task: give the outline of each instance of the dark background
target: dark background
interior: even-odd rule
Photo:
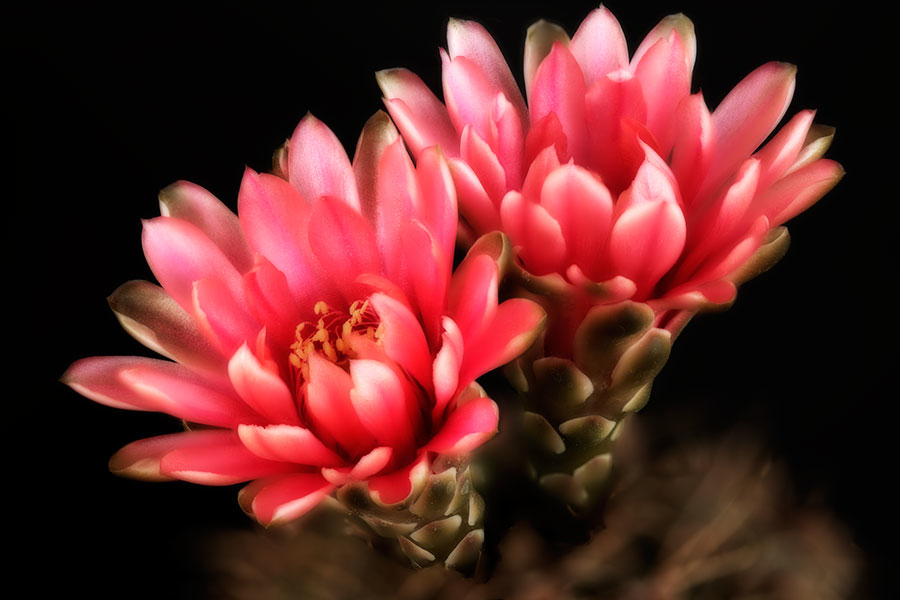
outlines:
[[[149,484],[119,479],[106,472],[107,457],[131,440],[176,430],[170,417],[114,410],[88,401],[56,381],[68,365],[82,356],[149,353],[119,328],[103,298],[128,279],[152,279],[140,247],[140,219],[158,215],[157,190],[180,178],[202,184],[233,208],[244,164],[265,171],[271,154],[308,110],[327,123],[352,153],[360,127],[381,104],[374,70],[406,65],[439,90],[439,53],[448,16],[478,19],[494,35],[519,77],[525,28],[540,17],[562,24],[572,34],[593,3],[525,3],[514,9],[491,3],[370,4],[357,9],[336,1],[314,8],[303,3],[179,7],[150,4],[115,8],[43,6],[7,15],[3,28],[7,99],[14,159],[6,218],[8,360],[6,402],[14,408],[7,426],[7,516],[22,533],[14,543],[34,591],[87,591],[92,597],[195,597],[203,583],[189,549],[209,531],[252,527],[235,502],[237,488],[208,488],[179,483]],[[897,222],[896,107],[897,51],[887,17],[868,7],[807,3],[705,3],[684,2],[609,2],[632,48],[666,14],[682,11],[694,20],[699,40],[694,83],[712,107],[747,73],[768,59],[798,64],[797,90],[788,116],[803,108],[818,108],[817,121],[838,127],[829,156],[842,163],[848,175],[822,202],[790,223],[793,246],[777,268],[744,287],[730,312],[696,318],[679,340],[642,417],[665,434],[689,438],[724,431],[739,423],[757,432],[792,471],[800,499],[829,507],[849,527],[869,566],[862,597],[889,597],[896,552],[897,396]]]

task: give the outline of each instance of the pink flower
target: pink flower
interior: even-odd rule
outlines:
[[[544,313],[528,300],[497,301],[498,266],[490,252],[494,239],[486,238],[450,276],[457,221],[456,198],[447,164],[437,148],[420,153],[415,169],[387,115],[380,112],[366,124],[352,164],[332,131],[310,115],[301,121],[280,159],[282,178],[246,169],[238,197],[239,218],[203,188],[181,181],[161,193],[161,217],[144,222],[143,245],[149,265],[163,287],[139,280],[124,284],[109,299],[122,325],[143,344],[174,361],[137,357],[94,357],[77,361],[64,376],[65,383],[94,401],[120,408],[163,412],[184,420],[188,431],[131,442],[110,459],[110,469],[119,474],[149,480],[179,479],[207,485],[225,485],[250,481],[240,494],[241,506],[264,524],[288,521],[306,512],[340,485],[366,480],[372,495],[387,505],[405,500],[428,472],[435,454],[464,455],[496,433],[498,409],[473,380],[516,356],[533,341]]]
[[[630,59],[622,30],[610,11],[600,6],[585,19],[571,40],[560,27],[541,21],[529,28],[525,46],[524,72],[527,103],[492,37],[476,22],[452,20],[448,27],[448,51],[442,51],[444,106],[415,74],[399,68],[377,74],[387,107],[416,158],[437,144],[448,156],[465,224],[477,235],[500,228],[509,235],[527,280],[567,297],[565,310],[550,318],[563,347],[591,305],[627,299],[651,303],[661,327],[679,311],[696,311],[705,304],[731,302],[752,258],[764,244],[783,247],[788,238],[778,226],[809,207],[837,183],[844,171],[836,162],[820,158],[830,143],[832,130],[813,125],[813,110],[797,113],[763,148],[757,150],[784,115],[794,91],[795,66],[768,62],[745,77],[711,113],[701,93],[691,94],[691,74],[697,50],[692,22],[681,14],[667,17],[644,38]],[[778,254],[774,247],[763,254]]]

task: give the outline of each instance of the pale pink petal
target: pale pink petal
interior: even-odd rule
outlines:
[[[463,336],[453,319],[446,317],[442,321],[442,343],[433,363],[433,375],[435,395],[435,404],[432,410],[432,421],[433,425],[442,421],[446,407],[458,389],[460,368],[464,354],[464,343]]]
[[[405,69],[388,69],[376,73],[376,80],[385,98],[385,105],[414,156],[418,157],[419,153],[427,147],[438,144],[448,156],[455,157],[459,155],[458,135],[451,122],[446,107],[422,81],[417,75]]]
[[[262,458],[305,465],[324,467],[337,467],[345,464],[344,460],[325,445],[309,430],[298,426],[283,424],[265,426],[249,425],[240,425],[237,430],[241,442],[252,452]]]
[[[363,426],[369,431],[379,444],[394,448],[399,456],[411,454],[415,447],[414,424],[422,420],[421,414],[409,414],[407,397],[414,393],[404,381],[387,365],[375,360],[351,360],[350,365],[350,373],[353,383],[353,388],[350,393],[351,402]]]
[[[601,6],[590,13],[581,24],[572,39],[570,49],[581,68],[587,86],[604,77],[609,73],[628,66],[628,52],[625,37],[620,25],[611,12],[606,7]]]
[[[199,228],[218,246],[239,272],[244,273],[253,266],[252,253],[242,232],[238,218],[233,212],[207,190],[195,184],[185,181],[179,181],[163,189],[159,195],[161,215],[174,217],[190,222]]]
[[[170,217],[158,217],[144,222],[142,241],[147,262],[164,289],[185,309],[192,310],[193,283],[201,279],[212,279],[220,281],[235,300],[242,297],[241,275],[222,252],[200,229],[186,221]]]
[[[521,124],[526,124],[527,112],[524,100],[507,63],[494,40],[486,30],[478,22],[450,18],[447,31],[448,52],[452,60],[461,55],[476,63],[486,77],[493,89],[500,91],[511,104]]]
[[[275,526],[293,521],[315,507],[330,493],[334,486],[328,482],[319,473],[297,473],[273,479],[260,486],[250,485],[242,489],[242,496],[245,490],[250,497],[242,500],[242,504],[250,507],[249,512],[264,526]]]
[[[457,225],[457,197],[449,167],[446,160],[439,150],[433,149],[422,153],[418,161],[416,172],[418,187],[420,191],[420,202],[417,208],[418,218],[432,234],[447,258],[453,256]]]
[[[310,374],[305,396],[305,407],[318,437],[327,445],[331,447],[336,443],[352,456],[361,456],[376,446],[375,440],[363,426],[352,404],[350,396],[352,382],[349,374],[337,365],[314,353],[309,357],[309,368]]]
[[[813,124],[808,132],[804,145],[794,163],[787,171],[788,174],[817,160],[823,156],[832,143],[836,128],[818,124]]]
[[[647,35],[633,54],[631,61],[632,68],[639,63],[650,48],[654,46],[659,39],[670,40],[675,32],[680,38],[684,48],[684,59],[690,73],[694,66],[696,58],[696,36],[694,26],[691,20],[682,13],[665,16]]]
[[[442,50],[444,97],[451,121],[456,129],[461,132],[467,125],[471,125],[483,140],[489,138],[491,109],[497,91],[477,64],[462,55],[451,60]]]
[[[175,477],[162,474],[160,470],[160,460],[168,453],[181,448],[194,447],[207,447],[210,443],[209,431],[202,430],[163,435],[139,440],[129,443],[113,455],[109,461],[109,468],[111,472],[119,476],[148,481],[173,481]],[[221,434],[217,429],[213,440],[218,440]]]
[[[229,430],[192,431],[187,434],[203,438],[201,443],[194,442],[171,450],[162,456],[159,463],[159,470],[161,474],[181,480],[207,485],[229,485],[267,476],[291,472],[296,469],[296,465],[263,459],[250,452],[240,441],[235,431]]]
[[[242,343],[254,340],[258,334],[260,326],[250,314],[245,298],[242,295],[240,301],[234,298],[222,282],[214,279],[201,279],[193,283],[192,306],[194,317],[200,329],[211,343],[227,356],[233,353]]]
[[[420,457],[413,463],[392,473],[371,478],[368,482],[369,489],[373,497],[382,504],[395,504],[407,499],[413,490],[421,488],[430,468],[427,453],[422,453]]]
[[[795,84],[796,66],[784,63],[770,62],[756,69],[747,76],[725,97],[712,114],[712,123],[716,152],[700,193],[713,192],[768,136],[785,113],[792,97]]]
[[[311,203],[319,198],[328,197],[341,200],[349,207],[358,212],[361,210],[354,174],[347,154],[340,142],[331,130],[323,123],[308,113],[300,122],[291,137],[289,153],[289,169],[290,183]]]
[[[420,194],[415,170],[402,141],[398,139],[384,149],[375,175],[375,214],[369,220],[374,226],[377,243],[381,254],[385,275],[409,292],[408,277],[400,237],[405,225],[414,215],[415,206],[419,201]]]
[[[546,318],[546,314],[542,308],[529,300],[515,298],[506,301],[499,305],[495,318],[483,330],[481,336],[472,341],[466,340],[465,352],[459,378],[459,387],[467,385],[476,378],[489,371],[511,361],[527,349],[535,340]]]
[[[513,245],[519,248],[519,257],[530,272],[541,275],[557,271],[564,267],[562,263],[566,252],[566,246],[559,223],[551,216],[545,208],[536,203],[527,200],[518,192],[510,191],[504,199],[501,208],[501,215],[504,229],[508,234]]]
[[[379,212],[379,203],[377,195],[377,189],[380,173],[380,165],[387,149],[401,138],[387,114],[380,110],[367,120],[360,135],[352,161],[352,166],[360,199],[362,215],[370,222],[375,223]]]
[[[795,115],[755,156],[761,163],[760,189],[766,189],[788,171],[796,161],[803,147],[815,115],[815,111],[809,110],[804,110]]]
[[[296,405],[292,392],[278,374],[264,367],[245,343],[235,353],[228,363],[228,374],[235,391],[250,407],[273,423],[283,423],[296,425],[300,423]]]
[[[536,73],[530,97],[531,122],[536,123],[551,112],[555,113],[567,138],[567,158],[571,157],[581,164],[586,159],[587,143],[585,112],[585,99],[586,89],[584,77],[578,64],[568,49],[557,42],[550,53],[541,64]]]
[[[498,209],[488,195],[472,168],[462,160],[454,158],[449,161],[450,170],[457,193],[460,215],[479,235],[500,229],[500,218]]]
[[[462,159],[472,168],[494,205],[498,207],[507,189],[507,181],[506,174],[497,157],[489,146],[471,126],[467,125],[462,134],[460,142]]]
[[[496,434],[499,421],[499,411],[497,405],[489,398],[476,398],[451,412],[443,426],[424,448],[440,454],[462,454],[467,453],[481,445]]]
[[[342,292],[346,301],[350,303],[362,297],[363,291],[355,279],[361,274],[381,271],[380,257],[372,227],[357,211],[344,203],[323,197],[313,203],[309,231],[309,240],[314,254],[328,272],[328,276]]]
[[[640,82],[647,105],[647,115],[646,126],[658,143],[661,156],[668,156],[674,140],[675,130],[674,114],[681,101],[690,94],[691,74],[685,48],[681,38],[676,32],[672,31],[670,36],[659,39],[634,66],[634,77]]]
[[[593,173],[579,166],[570,164],[562,166],[550,174],[545,181],[541,193],[541,204],[560,225],[562,234],[566,241],[567,264],[577,264],[590,278],[598,278],[600,274],[597,269],[597,259],[604,247],[610,230],[613,204],[609,191]]]
[[[780,225],[810,207],[835,186],[844,175],[844,171],[840,164],[828,159],[821,159],[793,172],[774,184],[764,193],[754,199],[753,214],[763,214],[767,216],[772,227]]]
[[[375,293],[370,298],[370,302],[381,320],[383,327],[382,343],[386,353],[427,389],[429,385],[431,367],[428,344],[421,325],[408,307],[401,302],[383,293]]]
[[[194,369],[207,371],[220,369],[224,359],[209,343],[188,313],[160,287],[145,281],[131,281],[122,285],[107,299],[119,322],[125,330],[148,348]]]
[[[374,449],[359,460],[349,473],[349,479],[354,480],[363,481],[377,474],[385,469],[396,454],[394,448],[382,446]]]
[[[560,26],[540,19],[528,28],[526,36],[523,62],[526,94],[530,99],[534,76],[540,64],[550,52],[554,43],[558,42],[569,46],[569,36]]]

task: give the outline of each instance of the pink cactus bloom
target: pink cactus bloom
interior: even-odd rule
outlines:
[[[603,6],[589,14],[571,40],[560,27],[541,21],[529,28],[524,55],[525,100],[493,38],[476,22],[453,20],[448,24],[448,51],[442,50],[444,104],[410,70],[390,69],[376,75],[390,113],[416,158],[437,144],[446,152],[459,196],[460,212],[472,233],[505,230],[516,249],[520,267],[549,286],[568,290],[567,318],[575,324],[592,304],[629,299],[652,304],[661,323],[678,311],[694,311],[705,304],[733,301],[736,274],[760,248],[772,230],[810,206],[835,185],[844,172],[837,162],[820,158],[831,141],[832,130],[813,125],[814,111],[800,111],[762,149],[758,149],[785,114],[795,86],[795,66],[768,62],[745,77],[711,113],[701,93],[691,94],[691,75],[697,49],[692,22],[681,14],[667,17],[646,36],[630,59],[622,30],[612,13]]]
[[[497,301],[498,266],[490,254],[474,250],[451,277],[457,217],[456,197],[447,163],[436,148],[421,152],[415,168],[386,113],[371,118],[360,139],[352,165],[335,135],[311,115],[301,120],[281,158],[281,177],[246,170],[238,195],[238,217],[202,187],[181,181],[161,193],[162,216],[144,222],[143,245],[147,261],[162,287],[141,280],[124,284],[109,299],[122,325],[144,345],[174,361],[137,357],[92,357],[75,362],[62,379],[91,400],[118,408],[164,412],[184,420],[188,431],[131,442],[110,459],[110,469],[119,474],[147,480],[178,479],[212,486],[249,482],[239,496],[241,507],[265,525],[293,520],[343,484],[366,480],[373,497],[388,505],[405,500],[428,473],[435,455],[464,455],[496,433],[499,409],[474,382],[476,377],[514,358],[532,342],[545,315],[537,305],[525,300]]]

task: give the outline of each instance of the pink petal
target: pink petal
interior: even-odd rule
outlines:
[[[186,435],[204,436],[202,442],[188,444],[171,450],[161,457],[159,464],[160,473],[177,479],[205,485],[229,485],[261,477],[290,472],[297,467],[288,463],[266,460],[255,455],[245,448],[233,430],[210,430],[190,432]]]
[[[380,165],[387,149],[400,139],[399,135],[390,118],[384,111],[379,110],[367,120],[359,137],[352,162],[352,166],[360,198],[362,215],[370,222],[376,222],[379,211],[379,204],[377,196],[377,188],[379,177]]]
[[[521,125],[526,123],[527,110],[518,86],[506,62],[495,41],[478,22],[455,19],[449,19],[447,33],[448,51],[452,60],[461,55],[475,63],[484,74],[493,89],[500,91],[511,104]]]
[[[569,163],[552,172],[545,181],[541,193],[541,204],[560,225],[566,243],[567,257],[566,264],[578,264],[589,277],[595,278],[601,276],[597,264],[610,232],[613,202],[609,192],[599,179],[589,171]]]
[[[160,287],[145,281],[130,281],[119,287],[107,300],[123,328],[144,345],[154,351],[194,369],[207,371],[217,370],[222,366],[224,358],[211,346],[189,314]]]
[[[214,279],[200,279],[193,284],[193,314],[200,329],[211,343],[226,355],[233,353],[243,342],[255,340],[261,327],[250,314],[244,298],[239,301],[233,297],[223,283]]]
[[[406,224],[414,215],[414,209],[420,195],[415,170],[402,141],[398,139],[386,148],[379,162],[376,178],[375,210],[370,222],[374,224],[376,238],[384,265],[384,274],[403,287],[408,290],[408,277],[400,236]]]
[[[443,426],[425,447],[425,449],[442,454],[464,454],[470,452],[492,437],[497,431],[499,420],[499,411],[496,404],[489,398],[475,398],[451,412]]]
[[[244,291],[249,310],[258,323],[263,325],[280,348],[286,350],[296,339],[294,333],[297,324],[303,320],[301,310],[297,303],[297,299],[290,290],[285,275],[263,257],[257,256],[257,265],[244,276]]]
[[[241,276],[221,250],[197,227],[185,221],[169,217],[158,217],[144,222],[142,241],[147,262],[164,289],[183,307],[188,310],[192,309],[193,283],[201,279],[212,279],[220,281],[235,300],[242,297]]]
[[[252,514],[263,525],[274,526],[293,521],[317,506],[332,490],[333,486],[317,473],[299,473],[277,478],[258,486],[255,482],[242,490],[242,495],[249,495],[249,498],[242,498],[242,504],[249,506]]]
[[[542,308],[529,300],[515,298],[506,301],[499,305],[495,318],[483,330],[481,336],[471,341],[466,341],[465,354],[460,372],[459,381],[460,387],[467,385],[477,377],[516,358],[534,342],[546,318],[546,314]]]
[[[321,198],[312,204],[309,238],[313,253],[328,272],[329,278],[335,282],[349,304],[362,296],[364,292],[356,281],[357,276],[364,273],[377,273],[381,271],[380,258],[373,230],[370,225],[356,210],[345,204],[330,198]]]
[[[628,52],[624,34],[617,20],[606,7],[602,6],[590,13],[584,20],[573,37],[570,47],[572,54],[581,68],[586,85],[590,86],[593,82],[601,79],[611,72],[626,67],[628,63]]]
[[[422,153],[418,161],[416,172],[418,185],[420,192],[420,205],[417,209],[418,218],[432,234],[445,255],[449,258],[453,256],[457,225],[457,197],[449,167],[446,160],[439,150],[433,149]]]
[[[350,364],[350,374],[353,381],[353,388],[350,393],[351,401],[362,424],[372,435],[380,445],[393,447],[400,456],[411,454],[415,447],[414,428],[413,422],[421,422],[421,414],[409,414],[407,398],[413,393],[407,383],[400,379],[390,367],[378,361],[370,360],[353,360]]]
[[[645,37],[632,56],[631,63],[632,68],[638,64],[646,53],[661,39],[671,41],[673,34],[677,34],[684,48],[684,60],[690,73],[694,66],[696,58],[696,37],[693,22],[682,13],[665,16]]]
[[[349,476],[351,480],[364,481],[385,469],[391,461],[395,454],[394,450],[390,447],[379,447],[374,449],[360,459],[350,472]]]
[[[249,406],[272,422],[298,425],[300,423],[296,405],[292,392],[277,373],[265,368],[250,350],[244,343],[232,357],[228,365],[228,373],[232,384],[237,393]]]
[[[712,114],[712,124],[717,150],[700,193],[715,191],[728,175],[762,143],[785,113],[794,91],[796,67],[785,63],[770,62],[756,69],[747,76],[729,93]]]
[[[471,125],[483,140],[489,138],[491,109],[497,90],[476,63],[463,56],[450,59],[442,50],[444,97],[451,121],[458,132],[463,130],[466,125]]]
[[[828,159],[820,159],[788,175],[773,185],[769,189],[754,200],[753,214],[763,214],[769,217],[771,227],[780,225],[810,207],[835,186],[844,175],[844,171],[840,164]]]
[[[506,174],[497,157],[487,143],[477,133],[471,126],[467,125],[464,130],[460,142],[462,159],[472,168],[494,205],[498,206],[507,190],[506,179]]]
[[[407,261],[409,274],[424,332],[430,343],[435,344],[439,336],[440,318],[445,308],[446,289],[449,283],[452,256],[446,255],[428,230],[417,221],[412,221],[407,224],[402,233],[403,250]]]
[[[556,43],[550,53],[541,64],[536,73],[530,96],[531,122],[536,123],[552,111],[559,120],[568,142],[568,153],[566,158],[573,157],[577,163],[583,163],[586,157],[587,147],[587,140],[585,124],[585,99],[586,89],[584,77],[578,64],[570,51],[560,43]]]
[[[453,319],[446,317],[442,320],[442,343],[433,363],[433,375],[435,395],[435,404],[432,410],[432,425],[442,421],[446,407],[451,399],[455,396],[459,386],[459,372],[464,354],[464,343],[463,336]]]
[[[160,460],[168,453],[181,448],[192,447],[207,447],[210,442],[209,431],[201,430],[171,434],[142,439],[128,444],[115,453],[109,460],[109,468],[111,472],[119,476],[148,481],[171,481],[176,478],[160,473]],[[218,430],[214,432],[214,440],[218,440],[221,434]]]
[[[764,215],[755,220],[749,228],[746,235],[730,248],[727,249],[718,256],[711,259],[692,277],[692,282],[699,283],[726,277],[742,266],[761,246],[766,234],[770,228],[768,220]]]
[[[714,141],[711,116],[701,93],[683,99],[675,114],[675,135],[672,151],[671,168],[678,181],[685,206],[690,207],[706,172],[713,154],[715,139]]]
[[[368,482],[369,489],[374,499],[383,504],[395,504],[407,499],[414,489],[421,489],[430,467],[426,452],[413,463],[392,473],[380,476],[372,477]]]
[[[375,293],[369,298],[383,325],[382,345],[387,354],[427,389],[429,385],[431,365],[429,347],[421,325],[408,307],[399,301],[383,293]]]
[[[310,374],[306,392],[306,410],[314,426],[315,433],[326,445],[333,447],[335,443],[339,444],[352,456],[361,456],[376,446],[375,440],[362,425],[358,416],[353,407],[350,396],[352,382],[349,374],[338,366],[317,354],[312,354],[309,359]]]
[[[523,123],[518,117],[513,106],[501,92],[495,98],[491,114],[491,137],[488,141],[494,152],[506,176],[506,189],[520,189],[523,177],[523,155],[525,135],[524,134]]]
[[[661,156],[668,156],[674,140],[675,130],[674,114],[681,101],[690,94],[691,74],[685,47],[677,32],[672,31],[670,35],[657,41],[636,64],[634,71],[635,78],[640,82],[647,105],[647,115],[646,126],[657,141]]]
[[[556,147],[549,147],[545,146],[543,150],[537,154],[531,163],[522,188],[522,196],[529,201],[538,202],[546,177],[560,166],[559,155]],[[547,116],[555,120],[555,115],[552,114]]]
[[[323,123],[308,113],[300,122],[291,137],[289,153],[289,169],[290,183],[311,203],[319,198],[328,197],[342,200],[347,206],[358,212],[361,208],[353,170],[344,148],[331,130]]]
[[[458,327],[464,339],[474,339],[495,316],[498,304],[498,268],[496,263],[489,255],[468,255],[453,274],[447,298],[447,314]]]
[[[806,110],[800,112],[791,119],[755,156],[761,163],[760,189],[765,189],[788,171],[794,163],[803,147],[815,115],[815,111]]]
[[[237,431],[241,441],[251,452],[264,459],[321,467],[336,467],[345,464],[344,460],[327,447],[309,430],[298,426],[283,424],[265,426],[249,425],[240,425]]]
[[[532,125],[528,133],[525,144],[525,164],[529,165],[528,176],[522,186],[523,194],[533,181],[531,173],[535,166],[535,162],[542,158],[546,161],[549,154],[545,151],[551,149],[557,167],[561,158],[568,156],[568,142],[556,114],[551,112]]]
[[[455,157],[459,155],[458,135],[451,122],[446,108],[428,88],[417,75],[405,69],[388,69],[376,73],[376,79],[385,99],[386,106],[414,156],[418,157],[421,151],[437,143],[448,156]]]
[[[504,199],[501,208],[501,215],[504,229],[508,234],[513,245],[520,248],[518,253],[525,266],[532,274],[539,275],[558,271],[564,267],[562,263],[567,250],[560,225],[548,212],[545,208],[536,203],[527,200],[518,192],[510,191]]]
[[[201,229],[232,263],[239,272],[244,273],[253,266],[252,253],[243,235],[238,218],[230,209],[204,188],[186,181],[179,181],[163,189],[159,194],[161,215],[178,218],[191,223]]]
[[[560,26],[540,19],[528,28],[526,36],[523,62],[526,94],[530,99],[534,76],[540,64],[550,52],[554,43],[558,42],[568,46],[570,42],[569,36]]]
[[[494,231],[500,229],[500,222],[499,211],[490,198],[472,168],[460,159],[451,159],[449,163],[451,174],[457,191],[460,215],[479,234]]]

